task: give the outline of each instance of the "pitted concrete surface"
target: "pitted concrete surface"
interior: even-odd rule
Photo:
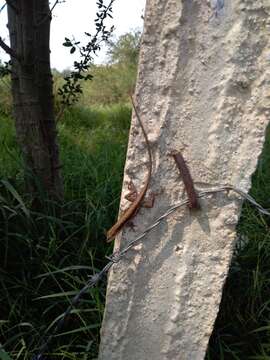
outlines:
[[[116,242],[116,248],[126,244],[170,207],[186,196],[182,181],[173,160],[168,154],[171,149],[181,150],[186,159],[197,188],[204,189],[213,185],[229,183],[247,192],[264,142],[264,136],[270,113],[270,35],[270,0],[147,0],[145,26],[142,42],[136,94],[136,102],[151,143],[154,159],[154,170],[149,191],[158,192],[153,209],[141,209],[134,219],[136,233],[126,227]],[[236,238],[235,229],[241,211],[242,199],[233,193],[220,193],[200,199],[201,211],[191,212],[186,208],[179,209],[162,223],[119,263],[114,266],[109,277],[106,307],[102,330],[99,360],[203,360],[216,317]],[[124,179],[121,209],[128,206],[124,196],[127,192],[127,183],[131,178],[140,190],[146,175],[147,154],[143,137],[137,121],[133,115]]]

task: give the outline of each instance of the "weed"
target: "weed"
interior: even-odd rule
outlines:
[[[227,281],[223,292],[223,296],[218,316],[210,342],[206,359],[242,359],[258,359],[265,360],[270,358],[270,303],[269,299],[270,289],[270,247],[269,220],[260,214],[246,202],[238,225],[238,241]],[[270,133],[268,128],[264,149],[256,172],[253,176],[251,194],[264,208],[270,208],[270,199],[267,195],[270,189]]]
[[[0,169],[2,177],[0,184],[0,251],[2,255],[0,262],[0,304],[0,338],[1,348],[0,359],[29,359],[40,347],[45,336],[51,333],[57,321],[69,305],[72,297],[83,287],[88,277],[101,269],[104,264],[104,256],[109,250],[104,241],[104,230],[111,225],[117,212],[131,110],[129,106],[119,105],[111,107],[98,107],[84,110],[74,109],[68,110],[59,124],[59,136],[62,150],[61,154],[65,184],[65,203],[59,204],[43,199],[43,209],[38,212],[31,209],[27,196],[24,192],[19,175],[21,171],[20,155],[15,145],[13,123],[7,118],[1,118],[0,123],[6,132],[6,142],[10,150],[7,154],[4,146],[0,147]],[[91,289],[82,299],[79,308],[73,310],[60,333],[54,338],[50,352],[50,359],[92,359],[97,356],[100,326],[105,303],[105,284],[100,284],[98,288]]]

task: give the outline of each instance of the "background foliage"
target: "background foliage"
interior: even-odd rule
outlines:
[[[86,93],[77,105],[65,110],[58,123],[62,168],[64,178],[65,200],[63,204],[48,202],[40,192],[43,207],[40,212],[35,212],[30,209],[29,199],[23,184],[23,167],[19,150],[16,144],[11,102],[9,77],[0,80],[0,130],[2,135],[0,146],[0,251],[0,281],[1,285],[0,300],[0,343],[3,347],[0,353],[0,359],[5,359],[9,354],[12,359],[30,359],[42,343],[42,337],[52,331],[56,320],[67,308],[71,299],[83,286],[89,275],[96,273],[105,263],[105,256],[111,249],[105,243],[105,230],[109,228],[117,216],[121,183],[131,115],[131,107],[127,101],[129,92],[135,84],[136,66],[133,60],[132,67],[126,58],[125,63],[114,54],[114,59],[109,55],[107,65],[93,66],[90,70],[96,80],[89,82],[81,82]],[[94,359],[97,355],[100,329],[105,299],[105,282],[96,289],[91,290],[82,300],[79,309],[73,311],[68,322],[52,344],[50,359]],[[61,98],[57,94],[64,81],[63,77],[67,75],[68,70],[61,73],[54,71],[55,112],[61,110]],[[110,43],[109,53],[126,37],[139,39],[139,33],[125,35]],[[119,58],[123,59],[122,52],[125,48],[118,52]],[[137,54],[139,49],[135,40]]]

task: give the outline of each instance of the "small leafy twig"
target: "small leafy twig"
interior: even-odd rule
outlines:
[[[93,54],[96,55],[96,52],[100,50],[102,42],[107,42],[114,29],[113,25],[108,31],[104,23],[105,19],[108,17],[112,18],[112,5],[115,0],[110,0],[109,5],[104,5],[104,0],[98,0],[97,5],[99,10],[96,14],[97,18],[95,19],[96,33],[93,35],[85,31],[85,35],[89,38],[89,42],[84,46],[80,46],[80,41],[71,40],[66,37],[63,45],[70,48],[70,53],[72,54],[79,49],[81,60],[74,62],[74,70],[69,75],[65,77],[65,84],[58,90],[58,94],[63,98],[61,102],[63,106],[69,106],[77,102],[82,91],[80,80],[91,80],[93,77],[88,71],[93,62]]]

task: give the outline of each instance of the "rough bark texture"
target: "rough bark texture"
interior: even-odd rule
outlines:
[[[26,178],[30,191],[34,193],[39,190],[46,191],[50,196],[62,198],[62,182],[60,174],[59,157],[56,128],[53,104],[52,81],[50,66],[50,51],[49,47],[50,29],[50,13],[48,0],[19,0],[14,2],[15,8],[8,6],[8,23],[11,45],[11,49],[17,54],[17,58],[12,57],[12,90],[14,105],[14,115],[18,142],[22,150],[26,166]]]
[[[173,160],[167,155],[170,149],[183,150],[197,188],[207,187],[216,184],[230,183],[248,192],[252,176],[263,145],[265,129],[269,119],[270,109],[269,84],[269,49],[270,5],[268,0],[228,0],[222,1],[182,0],[148,0],[146,10],[137,87],[137,104],[152,144],[155,168],[151,184],[151,190],[164,192],[158,195],[153,210],[141,209],[134,222],[139,233],[185,195],[184,188]],[[234,194],[220,193],[200,200],[201,210],[197,212],[182,209],[169,217],[120,262],[114,266],[110,274],[105,315],[101,335],[100,360],[169,360],[175,359],[203,360],[218,310],[224,283],[231,259],[235,238],[235,229],[241,209],[242,200]],[[126,167],[123,196],[126,192],[126,185],[129,175],[140,187],[146,173],[142,164],[146,161],[146,151],[142,136],[136,132],[137,122],[133,116]],[[125,244],[136,236],[131,230],[125,229],[120,243]],[[120,244],[119,236],[115,247]]]

